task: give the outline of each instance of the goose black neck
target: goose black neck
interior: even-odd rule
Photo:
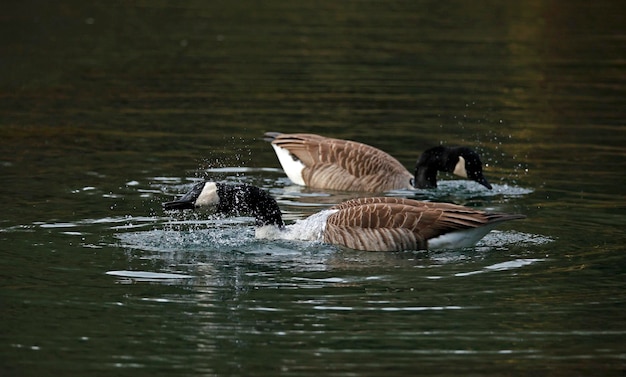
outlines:
[[[284,227],[280,209],[276,201],[265,191],[257,187],[245,184],[233,185],[217,184],[219,200],[217,207],[217,212],[238,216],[241,215],[250,215],[255,218],[257,226],[270,225],[275,225],[279,227]]]
[[[415,188],[425,189],[426,188],[437,188],[437,172],[442,171],[451,172],[455,169],[453,164],[451,168],[448,165],[449,155],[448,148],[442,146],[438,146],[427,150],[422,153],[416,164],[413,184]]]

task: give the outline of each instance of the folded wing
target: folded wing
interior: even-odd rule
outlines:
[[[401,163],[388,154],[376,148],[360,143],[352,141],[330,138],[312,134],[285,134],[269,133],[265,135],[271,139],[273,144],[287,150],[305,165],[302,175],[307,186],[319,188],[352,191],[377,191],[381,192],[396,189],[411,187],[410,182],[412,176]]]

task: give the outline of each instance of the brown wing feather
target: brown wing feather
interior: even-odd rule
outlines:
[[[381,150],[368,145],[352,141],[330,138],[312,134],[274,134],[272,143],[286,149],[300,160],[306,167],[303,172],[303,177],[307,185],[312,187],[342,190],[363,191],[385,191],[393,189],[410,188],[410,180],[412,176],[404,166],[396,159]]]

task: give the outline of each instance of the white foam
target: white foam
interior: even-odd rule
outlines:
[[[315,241],[323,241],[323,234],[328,216],[338,211],[336,210],[323,210],[312,215],[305,219],[299,220],[292,224],[288,225],[283,229],[280,229],[275,226],[268,226],[258,227],[255,231],[256,238],[273,240],[275,239],[292,240]]]

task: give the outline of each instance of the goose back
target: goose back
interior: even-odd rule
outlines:
[[[399,161],[381,150],[368,145],[352,141],[325,137],[313,134],[306,134],[302,133],[294,134],[267,133],[266,137],[272,138],[272,145],[286,150],[303,163],[302,178],[306,185],[311,187],[347,191],[357,191],[382,192],[397,189],[411,188],[411,180],[413,176]]]

